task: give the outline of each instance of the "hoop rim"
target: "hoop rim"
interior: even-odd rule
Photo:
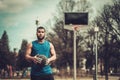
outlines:
[[[75,30],[79,31],[80,30],[84,30],[88,29],[89,26],[87,25],[64,25],[64,29],[71,30]]]

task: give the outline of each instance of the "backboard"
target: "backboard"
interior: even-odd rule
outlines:
[[[81,30],[84,26],[85,28],[88,24],[88,15],[87,11],[86,13],[72,12],[67,12],[65,13],[64,14],[64,29],[73,30],[74,25],[75,26],[77,26],[81,27],[82,26]]]

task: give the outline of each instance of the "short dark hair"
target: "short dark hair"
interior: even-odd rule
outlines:
[[[44,27],[40,26],[41,27],[37,27],[37,32],[38,30],[39,29],[44,29],[44,31],[46,31]]]

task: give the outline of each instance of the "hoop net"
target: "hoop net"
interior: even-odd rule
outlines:
[[[79,25],[75,25],[72,27],[74,29],[72,30],[79,31],[80,28]]]

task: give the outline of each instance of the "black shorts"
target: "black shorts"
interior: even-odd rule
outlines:
[[[31,75],[31,80],[54,80],[53,74],[47,74],[49,75],[45,75],[39,76]]]

